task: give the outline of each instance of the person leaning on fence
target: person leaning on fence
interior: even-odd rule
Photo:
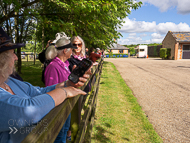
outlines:
[[[85,44],[83,40],[80,36],[73,36],[71,39],[71,44],[72,42],[73,46],[77,47],[77,49],[73,49],[72,51],[72,55],[71,56],[68,60],[70,65],[69,64],[69,69],[72,70],[73,66],[76,65],[78,66],[79,64],[82,60],[83,59],[87,58],[86,57],[85,52],[86,54],[85,48]],[[84,90],[86,92],[92,91],[91,90],[91,83],[89,80],[89,82],[86,86]],[[68,134],[69,137],[71,135],[71,131],[69,129]],[[81,97],[81,100],[83,100],[83,97]]]
[[[83,60],[81,59],[85,59],[86,58],[85,51],[85,44],[83,40],[80,36],[73,36],[71,39],[71,44],[72,42],[73,46],[77,47],[77,49],[73,49],[72,51],[72,55],[71,56],[68,60],[70,65],[69,64],[69,68],[71,71],[74,65],[79,65],[79,63]],[[89,92],[91,90],[90,83],[85,87],[84,91],[86,92]]]
[[[45,83],[46,86],[48,86],[62,82],[68,80],[68,76],[69,76],[71,72],[69,69],[69,64],[68,60],[70,57],[72,53],[72,49],[77,49],[77,47],[74,47],[70,42],[69,38],[65,36],[65,37],[60,38],[56,43],[55,46],[52,46],[48,47],[45,54],[46,54],[46,59],[53,59],[47,67],[46,67],[44,75]],[[55,143],[66,143],[67,133],[70,127],[71,114],[70,113],[64,125],[58,135],[55,141]]]
[[[96,54],[100,55],[101,57],[102,55],[100,48],[96,48]]]
[[[70,81],[64,82],[43,88],[38,87],[34,86],[27,82],[20,81],[9,76],[12,74],[14,67],[14,62],[18,59],[14,52],[14,49],[24,46],[24,44],[14,44],[10,42],[11,38],[6,34],[4,30],[0,26],[0,118],[0,143],[6,143],[4,142],[15,143],[20,143],[28,134],[34,127],[33,125],[37,124],[41,119],[55,107],[62,103],[66,98],[70,98],[80,94],[85,95],[87,94],[83,91],[74,87],[78,87],[83,86],[89,77],[90,71],[87,72],[84,76],[79,78],[80,81],[76,84],[75,84]],[[13,128],[15,129],[13,133]]]
[[[45,48],[39,55],[39,59],[40,61],[43,65],[42,77],[42,81],[45,85],[44,77],[44,73],[46,68],[52,60],[53,59],[46,59],[45,54],[46,51],[49,46],[54,45],[55,45],[56,41],[65,36],[67,35],[63,32],[59,32],[61,33],[56,33],[55,38],[55,40],[49,40],[46,46],[46,50]]]
[[[95,53],[93,48],[89,49],[89,51],[90,55],[89,53],[89,58],[93,63],[95,65],[99,64],[95,61],[97,60],[102,57],[101,56],[101,55]]]
[[[83,40],[80,36],[73,36],[71,39],[71,44],[72,42],[73,46],[77,47],[77,49],[73,49],[72,52],[71,58],[68,60],[70,65],[69,66],[69,67],[71,71],[74,65],[79,65],[80,61],[85,58],[86,58],[85,53],[85,44]]]

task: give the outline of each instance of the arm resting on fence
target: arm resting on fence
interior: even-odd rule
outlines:
[[[77,136],[77,139],[77,140],[81,140],[82,139],[78,139],[82,132],[82,136],[84,136],[84,134],[81,130],[83,130],[82,125],[87,125],[87,121],[82,121],[81,125],[78,125],[80,120],[77,116],[78,112],[78,107],[76,103],[77,103],[80,96],[81,95],[79,95],[72,98],[67,99],[62,103],[53,109],[42,119],[41,123],[38,124],[22,142],[23,143],[39,143],[44,142],[53,143],[62,127],[64,124],[67,118],[71,112],[72,111],[71,123],[72,125],[72,140],[75,140]],[[91,76],[85,84],[85,85],[80,88],[81,90],[85,90],[84,89],[90,80],[93,80],[90,78],[96,77],[96,86],[92,85],[93,93],[91,92],[90,97],[91,95],[93,99],[92,102],[89,102],[90,105],[88,110],[92,112],[92,106],[94,106],[96,96],[94,96],[95,87],[98,87],[99,81],[100,76],[103,62],[103,58],[98,61],[99,65],[93,67],[92,74]],[[89,118],[89,117],[91,113],[86,111],[85,115],[86,117],[84,118]],[[80,126],[80,131],[78,133],[79,127]],[[45,122],[46,123],[42,124],[44,120]],[[77,142],[81,142],[79,141],[77,141]]]

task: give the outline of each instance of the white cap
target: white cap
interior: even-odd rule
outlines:
[[[65,38],[69,40],[71,38],[66,36],[68,35],[65,34],[65,32],[59,32],[61,33],[57,33],[55,36],[55,41],[54,39],[52,43],[55,44],[59,39],[64,37]]]
[[[56,36],[55,34],[56,40],[60,40],[59,39],[64,37],[65,38],[69,40],[70,38],[71,37],[67,37],[67,35],[63,32],[59,32],[61,33],[57,33]]]
[[[96,51],[99,51],[100,49],[101,48],[96,48]]]

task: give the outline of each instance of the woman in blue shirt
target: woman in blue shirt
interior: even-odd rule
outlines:
[[[11,43],[11,39],[4,31],[0,26],[0,118],[0,143],[18,143],[22,141],[26,137],[29,132],[23,132],[24,129],[27,128],[27,131],[31,131],[33,125],[40,121],[41,119],[55,107],[62,103],[66,98],[70,98],[80,94],[84,95],[87,93],[74,87],[78,87],[83,86],[89,76],[90,72],[79,78],[80,80],[76,85],[70,81],[64,82],[54,85],[43,88],[33,86],[29,83],[20,81],[8,76],[13,73],[14,66],[14,62],[18,59],[14,52],[14,49],[24,46],[24,44],[15,44]],[[10,133],[12,128],[16,128],[18,131],[15,133]],[[67,87],[64,86],[67,85]]]

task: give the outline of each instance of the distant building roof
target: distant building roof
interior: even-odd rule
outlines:
[[[190,42],[190,32],[174,32],[170,31],[173,36],[176,40],[176,41],[181,42]]]
[[[118,44],[112,44],[114,45],[110,47],[112,48],[108,48],[111,49],[123,50],[127,50],[130,49],[122,45]]]

